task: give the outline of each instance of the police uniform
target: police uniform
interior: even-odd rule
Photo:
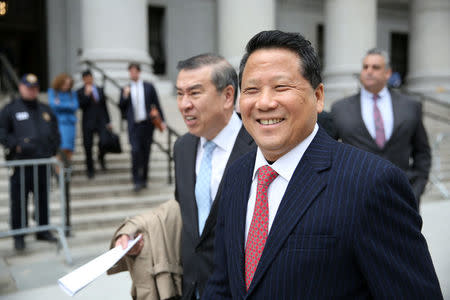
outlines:
[[[7,159],[19,160],[24,159],[48,158],[55,155],[60,143],[60,137],[56,118],[49,106],[39,102],[38,100],[25,100],[19,98],[12,101],[4,107],[0,113],[0,143],[4,145]],[[25,213],[26,219],[22,221],[21,214],[21,183],[20,168],[16,167],[13,174],[10,179],[11,205],[11,225],[12,229],[23,228],[27,223],[27,214]],[[46,166],[38,166],[37,169],[38,176],[37,180],[39,213],[37,218],[39,225],[44,225],[48,224],[48,206],[47,183],[47,170]],[[29,192],[34,192],[33,171],[33,167],[25,167],[24,177],[25,181],[24,193],[25,201]],[[47,232],[37,234],[38,239],[47,240],[55,239]],[[21,151],[16,151],[18,145]],[[22,238],[21,235],[15,238]]]

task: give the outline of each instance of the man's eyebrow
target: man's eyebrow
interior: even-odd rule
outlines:
[[[195,89],[199,89],[203,88],[203,85],[201,84],[195,84],[186,88],[186,91],[194,90]],[[177,88],[176,86],[177,90],[182,90],[181,88],[177,86]]]
[[[260,82],[260,80],[255,78],[256,79],[250,79],[242,82],[243,86],[244,84],[248,85],[252,85],[256,84]]]

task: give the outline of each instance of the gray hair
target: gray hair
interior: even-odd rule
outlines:
[[[204,66],[213,66],[211,76],[211,80],[215,87],[218,92],[223,91],[227,86],[231,85],[234,89],[234,101],[236,101],[238,92],[238,81],[237,74],[235,70],[229,62],[225,60],[222,56],[216,54],[204,53],[178,62],[177,67],[178,70],[192,70],[200,68]]]
[[[385,66],[387,69],[391,68],[390,59],[389,54],[385,50],[378,48],[372,48],[367,51],[365,57],[366,57],[369,55],[380,55],[384,58],[385,62]]]

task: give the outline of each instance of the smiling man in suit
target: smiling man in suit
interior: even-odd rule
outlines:
[[[431,166],[431,153],[427,135],[422,120],[422,105],[409,97],[394,91],[388,90],[387,83],[392,73],[388,55],[385,51],[375,48],[368,51],[364,57],[360,74],[361,91],[357,94],[337,102],[332,106],[332,116],[334,123],[335,138],[340,138],[343,142],[376,154],[388,160],[406,172],[412,187],[419,206],[420,197],[426,186]]]
[[[413,193],[404,173],[388,162],[372,154],[333,140],[317,124],[317,114],[323,110],[324,92],[318,59],[309,41],[299,34],[276,31],[262,31],[250,40],[240,65],[241,109],[243,124],[258,145],[257,149],[241,157],[228,169],[224,179],[216,230],[215,257],[215,269],[201,299],[443,299],[425,239],[420,232],[422,223],[417,211]]]

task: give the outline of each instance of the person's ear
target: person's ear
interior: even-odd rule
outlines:
[[[324,87],[323,83],[320,83],[314,91],[314,95],[316,100],[316,105],[317,113],[321,113],[323,111],[324,105]]]
[[[386,76],[385,77],[386,81],[388,81],[392,74],[392,69],[390,68],[388,68],[386,72]]]
[[[226,86],[222,92],[222,96],[225,98],[225,102],[224,104],[226,108],[229,108],[234,106],[234,89],[232,85],[228,85],[227,88]]]

